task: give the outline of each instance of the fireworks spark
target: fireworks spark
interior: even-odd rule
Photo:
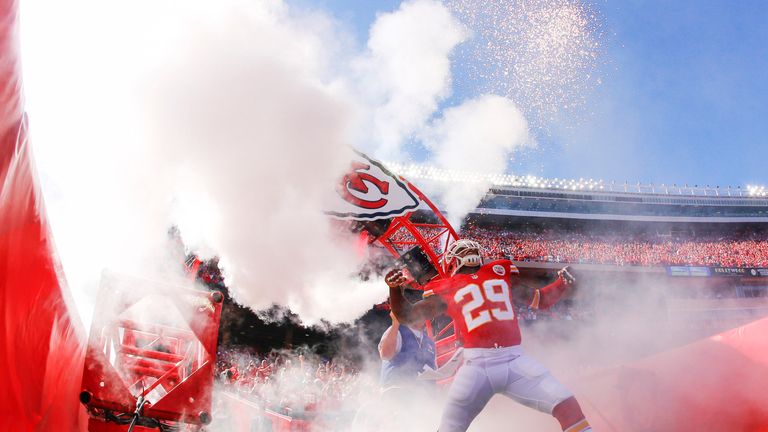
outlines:
[[[545,123],[561,112],[573,112],[583,106],[588,92],[599,84],[598,64],[601,52],[602,31],[597,13],[577,0],[447,0],[447,4],[455,15],[473,32],[474,38],[464,49],[464,53],[456,59],[465,70],[469,79],[483,92],[490,92],[509,97],[517,102],[534,123]]]

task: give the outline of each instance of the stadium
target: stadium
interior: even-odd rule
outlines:
[[[0,431],[155,432],[404,432],[439,431],[768,432],[768,199],[763,156],[767,109],[764,4],[646,4],[561,0],[387,0],[382,2],[279,0],[110,0],[0,0],[0,384]]]
[[[488,181],[494,186],[471,213],[461,234],[485,245],[488,256],[507,255],[528,274],[547,276],[566,263],[585,278],[610,279],[614,290],[629,290],[625,286],[644,289],[632,281],[642,278],[642,284],[667,286],[671,296],[665,300],[668,319],[700,324],[714,333],[766,315],[768,247],[768,202],[761,188],[750,186],[744,188],[621,184],[590,180],[557,180],[510,176],[486,178],[476,173],[445,172],[424,166],[393,166],[396,171],[427,184],[437,182]]]
[[[569,345],[586,334],[600,346],[626,349],[606,348],[599,357],[575,348],[570,351],[579,371],[609,368],[677,349],[768,316],[768,236],[768,202],[758,188],[736,188],[658,187],[658,191],[651,185],[612,185],[590,180],[551,180],[509,176],[491,179],[477,173],[447,172],[424,166],[386,164],[402,177],[415,179],[424,190],[460,186],[466,182],[490,181],[494,185],[461,226],[460,236],[480,242],[487,261],[502,256],[510,257],[521,273],[523,287],[538,287],[555,278],[557,271],[567,264],[579,278],[579,287],[551,309],[538,311],[527,308],[521,300],[514,305],[527,336]],[[284,353],[256,365],[259,355],[221,362],[219,372],[238,397],[253,400],[253,388],[297,360],[297,354]],[[294,329],[274,331],[265,337],[287,343],[282,333],[303,334],[309,338],[290,337],[287,342],[299,346],[318,341],[343,340],[347,346],[361,343],[339,334],[332,336],[317,334],[295,322],[285,321],[283,325]],[[388,305],[377,305],[355,323],[370,333],[361,348],[375,346],[377,336],[386,326]],[[389,234],[398,241],[398,249],[416,276],[427,258],[412,258],[413,234],[402,227]],[[438,341],[438,361],[449,358],[454,340],[450,323],[438,319],[433,324]],[[359,373],[335,366],[336,373],[315,365],[316,377],[339,375],[336,381],[348,383],[339,393],[360,391],[367,385],[345,377]],[[626,347],[626,332],[615,334],[599,327],[607,322],[619,326],[647,320],[643,334],[635,334],[632,349]],[[394,221],[388,219],[356,228],[370,244],[391,229]],[[415,211],[413,219],[424,224],[437,223],[428,208]],[[273,407],[273,421],[297,411],[289,405]],[[300,425],[312,424],[313,415],[300,409]],[[326,389],[307,392],[310,399],[327,397]],[[393,265],[391,258],[374,264],[381,271]],[[344,355],[325,345],[325,355]],[[242,341],[243,346],[258,344],[259,340]],[[230,328],[229,334],[243,333],[240,328]],[[343,413],[331,407],[330,411],[343,418]],[[622,403],[643,405],[648,400]],[[532,345],[546,355],[547,348]],[[419,291],[411,293],[414,300],[420,296]],[[301,363],[311,355],[301,354]],[[657,424],[662,430],[669,425]]]

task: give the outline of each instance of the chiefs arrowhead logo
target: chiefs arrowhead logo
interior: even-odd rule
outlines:
[[[365,220],[371,220],[387,218],[403,215],[417,208],[420,202],[404,182],[378,162],[356,151],[348,171],[343,175],[336,187],[338,200],[333,204],[333,208],[325,213],[342,219]]]
[[[345,175],[338,186],[337,190],[343,199],[357,206],[367,209],[378,209],[384,207],[389,201],[385,198],[389,191],[389,183],[374,176],[367,171],[372,167],[368,164],[353,161],[351,165],[351,172]],[[369,194],[369,184],[377,189],[381,198],[372,200],[364,198],[365,194]],[[358,192],[353,195],[352,191]]]

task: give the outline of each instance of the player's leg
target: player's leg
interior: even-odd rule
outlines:
[[[439,429],[439,432],[465,432],[473,420],[482,410],[494,393],[489,382],[484,368],[470,364],[465,364],[459,369],[449,390]]]
[[[592,431],[592,430],[583,413],[575,397],[571,397],[556,405],[551,413],[559,422],[563,430],[567,432],[581,432]]]
[[[525,355],[522,355],[509,363],[510,371],[509,383],[502,393],[520,403],[540,411],[553,415],[560,423],[563,430],[570,432],[586,432],[592,430],[585,418],[578,403],[571,392],[555,378],[551,374],[545,367],[532,358]]]

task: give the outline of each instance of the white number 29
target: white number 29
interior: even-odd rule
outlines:
[[[458,303],[462,301],[465,297],[469,296],[470,300],[462,307],[462,312],[469,332],[493,320],[513,320],[515,316],[509,293],[509,286],[507,282],[501,279],[493,279],[482,282],[483,290],[476,284],[471,284],[458,290],[454,296],[454,300]],[[486,301],[490,301],[492,304],[485,306]]]

